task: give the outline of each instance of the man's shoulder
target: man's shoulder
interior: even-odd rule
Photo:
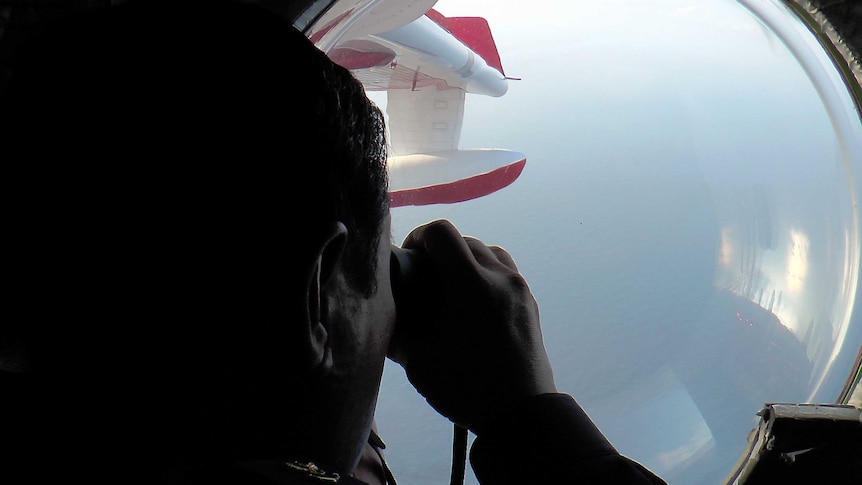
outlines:
[[[260,462],[245,462],[232,467],[223,476],[224,481],[219,481],[217,485],[325,485],[329,484],[336,485],[367,485],[366,483],[349,476],[343,476],[328,473],[311,468],[307,465],[297,467],[286,462],[262,461]]]

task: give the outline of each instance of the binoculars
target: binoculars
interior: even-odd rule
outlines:
[[[403,328],[408,323],[428,314],[431,309],[431,305],[440,304],[435,296],[439,291],[439,279],[428,256],[422,250],[401,248],[393,245],[391,249],[390,264],[390,278],[396,310],[396,328]]]

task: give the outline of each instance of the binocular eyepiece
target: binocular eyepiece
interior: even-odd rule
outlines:
[[[402,327],[406,323],[414,320],[421,315],[420,311],[427,312],[431,304],[436,301],[433,295],[439,291],[439,280],[427,255],[421,250],[401,248],[393,245],[391,249],[390,264],[390,279],[396,308],[397,320],[396,327]]]

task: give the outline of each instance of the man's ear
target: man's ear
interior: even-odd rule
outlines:
[[[322,242],[317,248],[316,257],[308,283],[307,296],[307,319],[304,329],[306,340],[308,344],[309,368],[314,369],[323,374],[328,373],[332,366],[332,360],[331,343],[329,339],[329,326],[331,322],[326,322],[323,294],[323,288],[331,281],[333,276],[338,270],[339,262],[345,247],[349,231],[343,223],[336,221],[327,229]]]

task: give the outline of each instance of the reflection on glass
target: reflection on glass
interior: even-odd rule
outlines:
[[[519,1],[502,8],[498,2],[459,2],[443,0],[434,7],[445,15],[483,15],[491,25],[507,74],[520,78],[501,99],[467,95],[461,146],[500,147],[525,153],[529,162],[513,185],[484,197],[456,204],[393,209],[394,242],[399,243],[414,226],[436,218],[450,218],[462,231],[510,250],[541,305],[544,333],[560,389],[575,396],[619,450],[658,472],[672,484],[722,483],[744,449],[764,402],[834,402],[862,342],[862,320],[854,313],[860,253],[854,172],[862,168],[861,130],[842,118],[855,113],[822,62],[793,37],[803,35],[796,20],[767,1],[768,14],[730,0],[630,2],[547,1],[530,15]],[[416,395],[396,365],[387,365],[378,410],[378,423],[396,474],[404,483],[437,483],[449,476],[451,427]]]

